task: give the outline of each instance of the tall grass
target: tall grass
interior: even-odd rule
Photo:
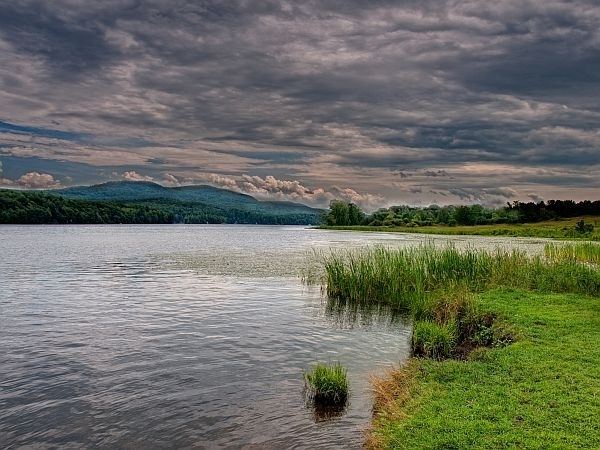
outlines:
[[[548,260],[539,256],[531,257],[522,252],[497,250],[493,252],[471,249],[460,251],[453,247],[437,248],[432,245],[422,245],[417,247],[393,250],[381,248],[335,253],[326,257],[325,264],[327,293],[328,297],[364,302],[384,302],[392,304],[414,314],[426,308],[433,293],[461,286],[471,291],[480,291],[490,287],[501,286],[520,288],[548,292],[569,292],[600,295],[600,271],[571,260]]]
[[[424,356],[436,359],[441,359],[450,357],[455,347],[458,337],[458,328],[456,322],[451,320],[441,324],[434,321],[418,321],[414,323],[412,338],[412,345],[413,353],[417,356]]]
[[[515,332],[496,323],[494,316],[479,311],[470,293],[494,287],[507,287],[544,292],[576,293],[600,296],[600,270],[592,266],[579,263],[576,258],[547,258],[539,256],[531,257],[522,252],[497,250],[493,252],[471,249],[460,251],[453,247],[437,248],[431,244],[395,250],[379,248],[330,254],[325,260],[326,290],[329,297],[359,304],[389,304],[407,313],[414,320],[412,346],[414,355],[438,359],[466,355],[471,349],[481,345],[503,345],[514,340]]]
[[[598,264],[600,264],[600,244],[596,244],[591,242],[586,242],[582,243],[576,243],[562,244],[550,243],[545,245],[544,252],[546,257],[554,261],[577,261]]]
[[[304,375],[306,386],[314,402],[323,405],[335,405],[345,403],[347,399],[349,390],[349,385],[347,375],[347,370],[339,363],[328,365],[321,363],[317,363],[312,369]]]

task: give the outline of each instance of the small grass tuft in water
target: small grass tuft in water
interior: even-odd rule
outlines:
[[[348,397],[349,389],[349,385],[347,375],[347,370],[339,363],[329,365],[322,363],[318,363],[309,371],[304,374],[306,386],[311,398],[316,404],[325,405],[337,405],[345,403]]]

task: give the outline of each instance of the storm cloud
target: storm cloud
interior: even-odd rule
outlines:
[[[598,197],[600,185],[600,8],[596,0],[462,1],[243,1],[221,2],[181,0],[38,1],[20,0],[0,4],[0,159],[5,158],[5,173],[11,161],[45,160],[48,174],[58,165],[79,167],[73,183],[112,178],[110,173],[127,174],[126,179],[152,179],[171,185],[204,180],[221,186],[228,178],[240,189],[273,198],[283,196],[311,203],[323,201],[315,192],[352,197],[351,190],[369,203],[499,203],[509,199]]]

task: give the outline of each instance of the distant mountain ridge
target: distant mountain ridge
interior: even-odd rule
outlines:
[[[206,185],[167,187],[151,182],[118,181],[89,186],[79,186],[41,191],[32,191],[0,189],[0,223],[29,224],[117,224],[220,223],[298,225],[319,224],[324,211],[304,205],[291,202],[261,201],[249,195]]]
[[[123,202],[155,200],[166,200],[178,202],[199,203],[223,209],[231,208],[244,210],[261,211],[280,214],[289,213],[320,214],[322,210],[297,203],[282,201],[261,201],[249,195],[208,185],[193,185],[173,187],[166,187],[156,183],[147,181],[111,181],[89,186],[76,186],[60,189],[44,191],[50,194],[59,195],[66,198],[97,201],[114,201]]]

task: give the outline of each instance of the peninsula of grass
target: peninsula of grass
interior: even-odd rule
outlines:
[[[470,235],[493,236],[528,237],[600,241],[600,218],[596,216],[587,216],[568,219],[552,220],[534,223],[512,224],[475,225],[453,226],[442,225],[422,226],[374,226],[364,225],[342,226],[332,226],[322,225],[318,228],[324,229],[379,232],[413,233],[446,235]],[[593,231],[586,233],[577,232],[577,223],[581,221],[594,226]]]
[[[347,400],[349,391],[349,385],[347,375],[347,370],[339,363],[329,365],[321,363],[317,363],[310,371],[304,374],[305,382],[309,397],[315,404],[322,406],[333,406],[345,404]]]
[[[520,252],[437,249],[429,245],[412,249],[396,250],[377,249],[333,255],[326,258],[325,265],[328,296],[360,304],[387,303],[405,311],[413,319],[412,356],[405,365],[374,381],[375,395],[375,414],[368,441],[368,446],[383,448],[600,448],[600,363],[600,271],[596,265],[569,257],[530,257]]]

